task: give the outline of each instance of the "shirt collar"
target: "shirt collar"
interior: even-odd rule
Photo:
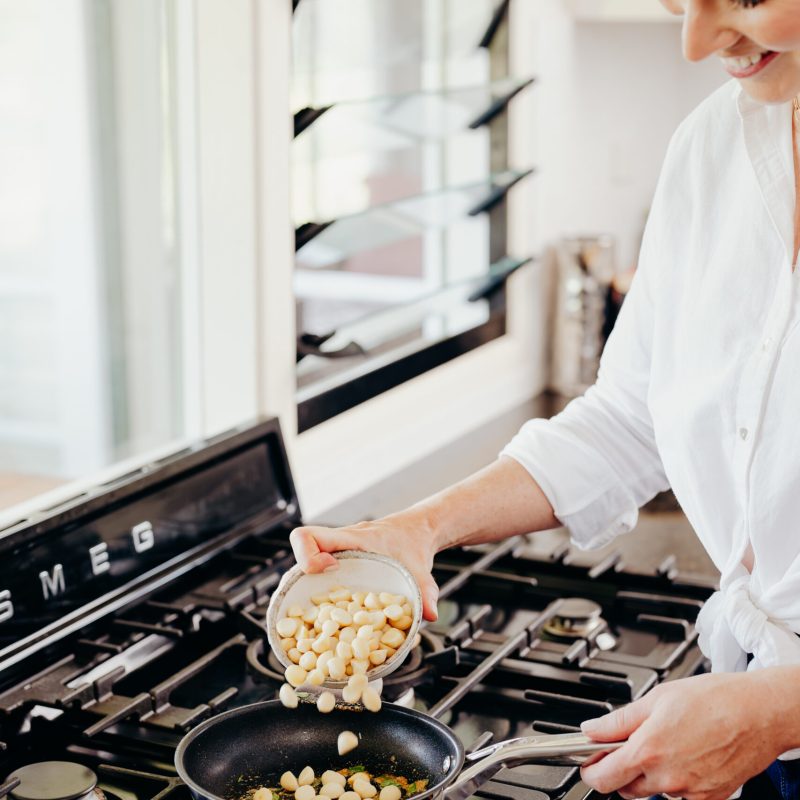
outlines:
[[[795,195],[792,130],[792,103],[768,104],[751,98],[744,90],[739,82],[734,79],[733,94],[741,121],[746,148],[771,217],[779,234],[783,239],[788,259],[792,259],[794,238],[794,207]]]

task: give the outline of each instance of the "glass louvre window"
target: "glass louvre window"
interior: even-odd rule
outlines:
[[[297,0],[293,23],[292,108],[295,130],[292,154],[292,212],[296,243],[294,282],[297,328],[298,427],[302,430],[505,332],[504,278],[528,260],[527,255],[507,253],[505,207],[508,192],[532,173],[530,165],[509,163],[506,110],[529,94],[531,76],[509,74],[507,39],[509,0]]]

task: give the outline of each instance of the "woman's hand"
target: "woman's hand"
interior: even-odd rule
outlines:
[[[797,692],[797,681],[782,680],[776,668],[741,674],[713,674],[697,676],[660,685],[643,698],[606,716],[583,723],[583,733],[598,741],[628,741],[625,745],[594,763],[582,768],[582,778],[589,786],[603,793],[618,791],[623,798],[640,798],[663,792],[690,800],[726,800],[749,779],[764,770],[778,755],[794,746],[787,738],[787,699]]]
[[[300,527],[291,532],[290,540],[298,563],[305,572],[318,573],[330,568],[336,568],[336,560],[330,553],[342,550],[361,550],[384,554],[401,562],[409,569],[419,585],[423,601],[423,614],[425,619],[433,621],[437,618],[436,606],[438,595],[438,588],[431,574],[433,558],[438,549],[436,533],[428,513],[422,508],[415,507],[406,511],[373,521],[362,522],[351,526],[336,528],[313,526]]]

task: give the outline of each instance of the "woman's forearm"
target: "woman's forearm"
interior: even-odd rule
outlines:
[[[425,619],[436,620],[438,589],[431,573],[435,553],[449,546],[497,541],[514,535],[558,526],[553,510],[541,489],[524,468],[510,458],[503,457],[487,468],[407,509],[376,520],[370,520],[339,528],[304,526],[291,531],[291,542],[299,564],[308,573],[337,568],[334,552],[350,549],[366,550],[390,556],[405,564],[421,588]]]
[[[399,515],[421,515],[435,540],[437,551],[454,545],[473,544],[497,541],[519,534],[558,527],[560,523],[554,515],[553,508],[538,484],[520,464],[508,457],[501,457],[496,462],[454,485],[418,503]]]

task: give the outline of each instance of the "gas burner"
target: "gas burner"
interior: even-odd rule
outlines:
[[[7,777],[6,782],[19,780],[19,784],[12,789],[9,796],[15,800],[106,800],[106,796],[102,790],[97,787],[97,775],[90,769],[77,763],[58,761],[49,761],[31,764],[17,770]]]
[[[574,639],[585,638],[606,622],[601,618],[602,608],[598,603],[580,598],[565,598],[558,605],[553,615],[543,626],[543,631],[558,639]]]
[[[384,695],[389,689],[392,695],[400,696],[409,687],[413,688],[431,668],[429,661],[429,656],[442,651],[444,647],[440,638],[433,633],[425,629],[419,629],[420,642],[409,653],[404,662],[394,671],[383,678]]]
[[[415,708],[417,704],[417,699],[415,691],[413,687],[409,687],[407,690],[393,700],[394,704],[403,707],[411,709]]]
[[[439,637],[427,630],[421,629],[419,633],[420,643],[411,650],[403,663],[393,672],[383,678],[383,698],[390,702],[398,702],[402,700],[403,704],[414,703],[408,699],[407,691],[415,686],[432,668],[427,657],[442,651],[444,647]],[[270,679],[281,685],[284,681],[284,668],[270,649],[265,659],[265,640],[257,640],[250,643],[247,649],[247,657],[248,667],[259,676]]]

